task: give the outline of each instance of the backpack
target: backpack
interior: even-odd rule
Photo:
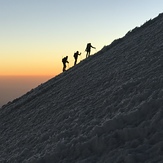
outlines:
[[[74,58],[77,58],[78,54],[76,53],[78,52],[74,53]]]
[[[88,43],[86,47],[86,51],[89,51],[91,47],[91,43]]]
[[[63,63],[66,63],[67,59],[65,56],[62,60]]]

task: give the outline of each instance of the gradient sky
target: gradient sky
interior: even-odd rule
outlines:
[[[133,1],[129,0],[0,0],[0,54],[1,58],[0,71],[0,76],[5,75],[53,75],[53,76],[62,72],[62,65],[61,61],[62,57],[67,55],[69,56],[70,66],[72,66],[74,61],[73,58],[73,53],[78,50],[78,51],[82,52],[82,56],[78,59],[80,60],[85,58],[85,47],[88,42],[91,42],[96,48],[98,52],[104,45],[108,45],[115,39],[122,37],[130,30],[131,30],[137,26],[140,26],[150,19],[155,17],[162,12],[163,6],[163,0],[137,0]],[[92,49],[92,53],[96,53],[96,50]]]

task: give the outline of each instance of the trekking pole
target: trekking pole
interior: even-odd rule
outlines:
[[[82,59],[82,53],[80,53],[80,62]]]
[[[95,53],[97,53],[97,50],[95,48]]]
[[[97,52],[96,47],[95,49],[95,53],[94,54],[98,53]]]
[[[85,55],[86,50],[85,52],[84,50],[83,54]]]

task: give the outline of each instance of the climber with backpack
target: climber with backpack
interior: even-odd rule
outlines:
[[[67,56],[63,58],[62,57],[63,69],[63,73],[66,69],[66,63],[70,63],[68,61],[68,56]]]
[[[88,43],[85,50],[87,53],[86,54],[86,58],[90,56],[91,50],[91,48],[97,49],[90,44],[92,43]]]
[[[78,51],[74,53],[74,60],[75,58],[74,67],[76,65],[79,54],[80,55],[82,54],[78,52],[80,51]]]

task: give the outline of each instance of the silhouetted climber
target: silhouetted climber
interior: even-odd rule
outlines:
[[[88,43],[85,50],[87,53],[86,54],[86,58],[90,56],[91,48],[97,49],[90,44],[92,43]]]
[[[80,54],[78,50],[75,54],[74,52],[74,58],[75,60],[74,65],[76,65],[78,57],[78,55],[81,55],[81,52]]]
[[[68,61],[68,56],[67,56],[62,59],[63,67],[63,73],[66,69],[66,63],[70,63]]]

